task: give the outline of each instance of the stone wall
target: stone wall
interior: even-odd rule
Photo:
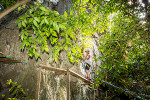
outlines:
[[[26,64],[19,63],[13,64],[5,64],[1,62],[0,63],[0,84],[2,85],[0,89],[0,93],[2,93],[4,89],[6,81],[12,78],[12,81],[17,82],[22,85],[23,88],[27,95],[34,99],[35,98],[37,82],[38,65],[41,64],[57,68],[60,68],[65,69],[69,68],[72,70],[81,74],[79,66],[79,64],[75,65],[72,65],[68,60],[64,51],[60,53],[60,58],[61,58],[57,63],[53,62],[49,62],[48,55],[45,53],[43,53],[41,59],[37,60],[36,62],[35,58],[30,58],[27,56],[27,52],[26,50],[22,51],[20,50],[21,40],[19,36],[20,32],[16,22],[16,17],[14,14],[13,19],[9,17],[10,21],[3,22],[3,23],[0,27],[0,52],[2,52],[11,57],[22,61],[28,63]],[[42,69],[41,79],[40,100],[66,100],[67,96],[66,87],[66,76],[64,75],[56,76],[54,71],[50,71]],[[70,96],[71,100],[91,100],[92,98],[92,91],[87,87],[89,86],[82,85],[84,82],[74,77],[71,77]],[[55,9],[59,11],[61,15],[67,9],[69,9],[70,5],[70,1],[68,5],[64,2],[67,0],[59,0],[59,2]],[[50,55],[52,54],[50,51]]]
[[[74,65],[70,64],[68,60],[67,61],[66,53],[61,51],[60,58],[65,58],[60,60],[62,61],[58,61],[58,63],[53,62],[49,63],[48,56],[46,53],[42,54],[41,60],[40,58],[37,62],[34,58],[28,58],[27,53],[26,51],[21,51],[20,48],[21,41],[19,35],[19,30],[15,21],[14,19],[4,26],[8,27],[6,28],[4,27],[0,29],[0,52],[2,52],[9,56],[27,63],[27,64],[18,63],[14,64],[5,64],[1,62],[0,63],[0,82],[2,85],[3,88],[7,80],[12,79],[12,81],[17,82],[22,85],[22,86],[29,97],[30,96],[31,98],[35,98],[36,88],[37,83],[37,79],[38,65],[41,64],[49,66],[54,67],[65,69],[70,68],[74,71],[79,73],[81,75],[80,70],[78,65]],[[65,100],[67,95],[66,94],[66,76],[64,75],[57,76],[56,77],[55,72],[42,69],[41,81],[40,100]],[[71,77],[71,100],[84,100],[81,98],[89,98],[88,90],[86,90],[87,86],[81,86],[81,84],[85,83],[80,80],[73,77]]]

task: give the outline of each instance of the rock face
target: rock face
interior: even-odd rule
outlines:
[[[43,53],[41,58],[43,58],[37,61],[33,58],[29,58],[26,51],[27,50],[23,51],[20,50],[21,40],[19,36],[20,33],[16,21],[15,17],[8,22],[8,21],[0,27],[0,52],[4,53],[8,56],[12,57],[27,63],[27,64],[20,63],[12,64],[5,64],[1,62],[0,63],[0,83],[2,86],[0,91],[0,95],[2,91],[3,93],[3,87],[5,87],[5,83],[10,79],[15,82],[18,82],[18,84],[21,84],[24,90],[30,98],[36,99],[35,98],[36,93],[37,81],[38,65],[41,64],[57,68],[60,68],[65,69],[69,68],[72,70],[81,74],[79,64],[75,65],[72,65],[68,60],[66,56],[66,52],[61,52],[60,55],[61,61],[60,59],[57,63],[53,62],[49,62],[48,55],[45,53]],[[40,94],[40,100],[67,100],[66,83],[66,75],[64,75],[56,76],[54,71],[46,70],[42,69],[41,77]],[[91,88],[90,90],[87,85],[81,85],[81,84],[85,83],[81,80],[71,76],[70,79],[70,99],[73,100],[91,100],[93,96],[93,92]],[[68,10],[71,5],[71,0],[60,0],[55,8],[57,10],[62,14],[67,8]],[[68,4],[65,3],[69,2],[68,3]]]
[[[12,81],[17,82],[22,85],[23,88],[29,97],[30,96],[31,98],[35,98],[37,83],[37,79],[38,65],[41,64],[57,68],[67,69],[68,68],[72,68],[70,69],[81,74],[80,71],[79,66],[70,64],[66,57],[65,56],[65,52],[61,52],[60,57],[61,58],[65,58],[60,62],[56,63],[52,62],[50,64],[47,58],[48,55],[44,53],[42,56],[42,60],[35,61],[37,60],[29,58],[28,57],[26,51],[21,51],[20,49],[21,41],[19,35],[19,29],[17,28],[17,24],[14,19],[4,26],[8,27],[7,28],[1,28],[0,33],[0,52],[4,53],[8,56],[12,57],[27,63],[27,64],[18,63],[14,64],[5,64],[1,62],[0,63],[0,82],[3,88],[4,86],[7,81],[7,80],[12,79]],[[66,92],[66,75],[64,75],[56,76],[54,71],[46,70],[42,69],[41,78],[41,79],[40,100],[66,100],[67,93]],[[82,86],[83,82],[79,79],[72,77],[70,77],[71,82],[70,83],[70,96],[71,100],[83,100],[87,100],[91,98],[92,96],[92,90],[88,91],[88,86]],[[13,29],[7,29],[9,27]],[[1,93],[4,90],[0,90]]]

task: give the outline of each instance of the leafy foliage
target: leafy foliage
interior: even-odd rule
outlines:
[[[20,35],[22,40],[21,49],[24,50],[26,46],[28,53],[30,57],[34,56],[37,60],[39,56],[40,57],[42,52],[47,52],[48,54],[51,50],[52,51],[52,55],[55,61],[57,62],[58,57],[59,59],[59,54],[61,50],[64,50],[68,52],[68,56],[71,62],[78,62],[78,58],[82,57],[82,54],[80,46],[84,44],[77,42],[82,41],[78,38],[83,37],[89,36],[91,35],[98,30],[101,24],[99,25],[93,25],[94,23],[93,21],[98,18],[102,18],[102,16],[98,16],[98,14],[92,6],[93,5],[87,5],[88,0],[85,2],[81,3],[81,7],[78,8],[78,3],[76,3],[72,9],[71,8],[69,12],[65,12],[64,15],[59,15],[58,12],[49,10],[49,9],[41,5],[39,5],[31,6],[31,9],[25,13],[25,15],[19,18],[18,22],[18,26],[22,31]],[[92,11],[90,14],[85,7],[89,7]],[[97,16],[94,15],[97,14]],[[40,49],[37,48],[40,47]]]
[[[3,7],[6,8],[13,5],[14,4],[15,4],[17,0],[1,0],[0,3],[0,5],[1,3]]]
[[[5,94],[2,94],[2,99],[7,100],[5,99],[12,100],[19,100],[17,99],[21,100],[19,99],[24,100],[34,100],[32,99],[28,99],[30,98],[26,96],[26,94],[21,86],[22,85],[17,84],[17,82],[12,82],[11,78],[10,80],[7,81],[7,85],[9,85],[9,92],[10,96],[5,96]]]
[[[149,92],[145,90],[148,88],[150,84],[149,83],[150,79],[149,75],[150,67],[149,69],[150,63],[150,54],[149,49],[150,51],[149,43],[150,45],[149,38],[149,25],[150,25],[146,16],[145,15],[145,19],[138,17],[140,13],[141,13],[143,8],[141,6],[140,11],[136,9],[138,3],[128,4],[128,1],[120,1],[112,0],[110,1],[103,1],[104,5],[99,4],[101,8],[99,8],[101,13],[108,17],[109,17],[109,22],[108,20],[109,26],[108,25],[109,31],[105,34],[100,37],[100,43],[99,50],[100,50],[102,54],[99,58],[103,63],[100,67],[101,71],[98,71],[97,81],[98,85],[101,80],[103,80],[108,81],[116,85],[133,91],[137,93],[139,93],[139,95],[144,94],[149,94]],[[102,13],[105,12],[107,13]]]
[[[88,36],[92,36],[93,33],[96,32],[101,35],[100,37],[99,50],[102,54],[99,58],[103,63],[100,67],[101,70],[97,72],[97,76],[96,80],[98,85],[101,80],[105,80],[109,81],[114,84],[121,86],[128,89],[135,90],[136,92],[148,94],[150,93],[147,90],[149,86],[149,81],[150,51],[149,53],[150,45],[150,41],[149,27],[150,25],[148,15],[149,14],[148,9],[147,3],[145,3],[145,7],[135,0],[130,2],[127,0],[73,0],[74,6],[68,11],[63,14],[65,15],[59,15],[57,11],[52,11],[41,5],[37,5],[31,6],[31,8],[24,16],[20,17],[18,21],[18,25],[22,32],[20,34],[22,42],[21,47],[22,50],[27,49],[29,57],[35,56],[36,60],[40,56],[42,52],[52,52],[53,59],[57,62],[57,60],[59,57],[59,53],[63,50],[67,51],[68,57],[71,62],[78,62],[78,58],[82,57],[82,50],[81,46],[83,47],[85,46],[84,41]],[[136,82],[136,87],[140,85],[140,89],[145,92],[137,91],[139,89],[132,89],[134,81]],[[146,15],[143,20],[139,15],[145,11]]]

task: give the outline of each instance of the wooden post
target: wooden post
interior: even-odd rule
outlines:
[[[95,100],[95,89],[93,89],[93,100]]]
[[[67,72],[67,100],[70,100],[70,73],[68,69]]]
[[[40,87],[41,77],[41,69],[40,67],[38,73],[37,86],[36,95],[35,100],[39,100]]]
[[[99,100],[99,96],[98,85],[96,88],[96,96],[98,100]]]

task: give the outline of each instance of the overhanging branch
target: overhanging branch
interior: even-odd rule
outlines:
[[[18,7],[24,4],[25,4],[31,0],[21,0],[23,1],[18,1],[17,3],[6,9],[0,13],[0,19],[1,19],[6,15]]]

